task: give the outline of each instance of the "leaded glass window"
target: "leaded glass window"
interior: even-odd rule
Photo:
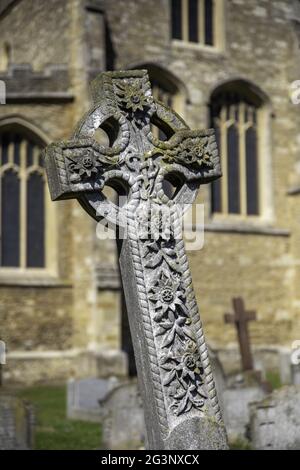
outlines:
[[[219,9],[223,7],[223,0],[219,0],[216,2],[213,0],[171,0],[171,35],[172,39],[181,40],[186,42],[197,43],[209,46],[215,46],[216,44],[217,30],[216,19],[221,18],[219,14]]]
[[[211,115],[212,125],[215,129],[221,158],[223,177],[212,184],[212,213],[252,215],[260,215],[259,162],[258,148],[259,130],[257,124],[259,110],[259,104],[242,93],[231,91],[222,91],[214,96],[211,105]]]
[[[21,132],[12,129],[0,131],[0,211],[0,267],[11,268],[45,268],[45,177],[41,153],[42,145]]]

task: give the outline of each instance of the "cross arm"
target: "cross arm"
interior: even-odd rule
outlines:
[[[254,311],[246,311],[245,314],[245,319],[248,321],[252,321],[256,320],[256,312]]]
[[[236,319],[235,315],[234,315],[230,313],[225,313],[224,316],[224,320],[226,324],[233,323],[237,320]]]
[[[99,190],[103,188],[103,182],[102,175],[110,168],[116,167],[117,163],[117,158],[104,153],[103,148],[94,139],[75,139],[77,140],[63,141],[50,145],[44,153],[46,170],[50,189],[50,193],[52,200],[59,200],[77,197],[82,193]]]

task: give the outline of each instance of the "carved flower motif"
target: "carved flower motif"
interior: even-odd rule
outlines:
[[[170,311],[175,313],[178,306],[182,311],[186,312],[186,308],[184,304],[185,297],[185,293],[179,281],[174,280],[169,274],[169,273],[162,270],[154,286],[150,288],[150,293],[149,298],[155,305],[154,309],[157,312],[155,316],[155,321],[160,321],[167,312]]]
[[[171,363],[165,363],[162,365],[163,369],[169,371],[173,370],[177,372],[180,378],[195,381],[196,379],[196,374],[199,375],[203,373],[203,369],[201,363],[199,354],[195,353],[194,355],[190,354],[186,354],[180,357],[174,357],[171,359],[175,362]]]
[[[119,99],[119,101],[122,105],[126,109],[130,111],[135,112],[138,110],[143,111],[144,107],[149,107],[151,104],[151,99],[146,96],[141,82],[137,80],[127,82],[117,82],[117,91],[116,93]]]
[[[183,357],[182,368],[182,375],[183,377],[190,376],[192,379],[195,378],[195,374],[198,374],[203,373],[199,352],[195,350],[194,352],[186,352]]]
[[[171,408],[175,409],[177,415],[187,412],[193,407],[200,409],[204,406],[207,396],[203,389],[203,380],[202,378],[203,370],[200,359],[199,353],[194,342],[190,341],[189,351],[187,350],[183,355],[169,354],[164,355],[161,359],[161,367],[165,372],[163,384],[168,387],[168,391],[169,395],[172,399],[172,403]]]
[[[209,167],[213,167],[213,161],[212,163],[208,147],[208,138],[188,138],[183,141],[176,149],[170,150],[167,153],[168,158],[173,160],[179,163],[189,166],[199,167],[200,168],[204,166]]]
[[[81,179],[85,177],[91,178],[92,173],[97,174],[99,170],[98,170],[101,165],[101,163],[94,158],[92,150],[88,150],[85,157],[74,160],[69,158],[70,162],[68,168],[71,173],[71,180],[77,179]]]

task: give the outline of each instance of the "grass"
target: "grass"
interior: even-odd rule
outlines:
[[[271,385],[273,390],[278,389],[281,387],[282,387],[282,382],[281,384],[280,376],[279,372],[270,370],[266,372],[266,379]]]
[[[234,441],[229,442],[229,446],[230,450],[250,450],[252,449],[251,444],[248,440],[240,438],[241,439],[237,439]]]
[[[35,449],[42,450],[87,450],[100,448],[101,442],[101,431],[100,424],[81,421],[71,420],[66,418],[66,388],[62,386],[50,387],[52,386],[37,386],[19,390],[17,394],[19,397],[30,402],[34,405],[36,416]]]

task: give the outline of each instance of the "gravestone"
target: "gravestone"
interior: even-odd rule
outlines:
[[[0,340],[0,388],[3,384],[3,371],[2,366],[5,365],[6,361],[6,346],[4,341],[2,340]]]
[[[0,394],[0,450],[26,450],[32,448],[34,439],[34,414],[32,406],[24,402],[20,399],[16,397],[4,395]]]
[[[260,401],[267,396],[267,392],[255,375],[246,373],[236,375],[232,381],[232,378],[227,381],[227,388],[224,390],[222,399],[223,407],[223,415],[229,440],[231,442],[248,439],[248,434],[250,419],[250,406],[252,402]]]
[[[292,374],[291,359],[291,354],[292,352],[290,348],[280,348],[279,351],[279,366],[280,382],[284,385],[288,385],[292,384],[293,380]]]
[[[292,383],[295,385],[300,385],[300,364],[292,364]]]
[[[99,400],[99,404],[101,416],[102,434],[102,446],[104,449],[119,450],[124,450],[139,449],[143,447],[145,440],[145,428],[144,415],[141,397],[139,393],[136,379],[120,384],[112,390],[101,400]]]
[[[146,70],[106,72],[94,79],[92,86],[94,105],[79,124],[72,140],[49,145],[45,155],[46,167],[52,200],[77,198],[84,209],[97,221],[104,219],[116,227],[119,262],[135,355],[140,389],[144,408],[148,447],[152,449],[222,449],[227,447],[225,430],[222,420],[201,322],[193,289],[191,275],[182,237],[182,216],[195,200],[200,184],[207,183],[221,176],[220,164],[213,130],[191,131],[181,118],[169,108],[153,99],[149,79]],[[127,198],[121,207],[106,199],[102,191],[105,185],[109,185]],[[104,146],[93,140],[94,133],[100,126],[110,137],[110,146]],[[166,141],[159,140],[151,131],[152,124],[157,124],[167,137]],[[164,181],[169,181],[177,188],[171,200],[164,191]]]
[[[107,449],[117,449],[122,450],[127,449],[139,449],[144,445],[145,437],[145,427],[143,409],[136,379],[121,381],[114,377],[106,379],[97,379],[93,378],[83,379],[69,379],[67,386],[67,414],[68,418],[73,419],[101,423],[102,435],[102,448]]]
[[[250,433],[252,445],[254,449],[272,450],[291,450],[295,449],[300,450],[300,386],[286,386],[274,392],[262,401],[251,405],[251,420]]]
[[[101,422],[102,416],[99,406],[99,401],[102,401],[106,398],[110,391],[118,385],[118,380],[113,377],[106,379],[91,378],[83,379],[70,379],[67,384],[67,417],[71,419],[75,419],[88,421]]]
[[[279,352],[279,364],[280,380],[282,384],[287,385],[300,385],[300,362],[297,356],[298,352],[292,349],[286,348],[281,348]]]

